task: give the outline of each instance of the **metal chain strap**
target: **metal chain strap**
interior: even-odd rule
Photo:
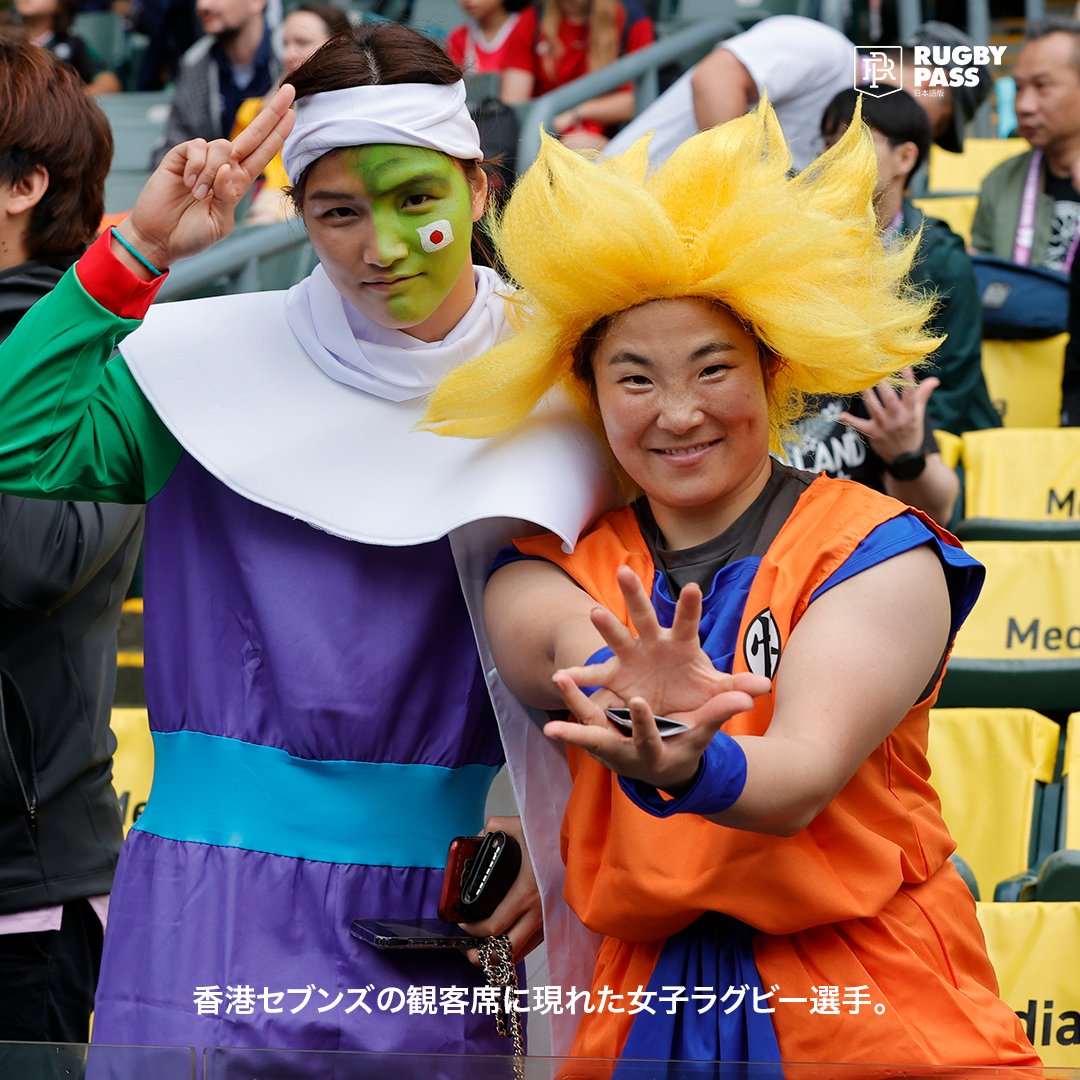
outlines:
[[[509,938],[505,934],[486,938],[477,950],[488,985],[500,989],[499,1004],[496,1020],[499,1035],[513,1039],[515,1062],[515,1072],[520,1076],[524,1076],[521,1060],[524,1055],[524,1041],[521,1014],[515,1009],[507,1007],[507,989],[516,991],[518,987],[517,974]]]

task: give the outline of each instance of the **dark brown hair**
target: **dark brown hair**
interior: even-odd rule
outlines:
[[[41,165],[48,173],[48,188],[32,213],[24,241],[30,258],[80,252],[96,236],[104,210],[104,184],[113,156],[113,137],[104,113],[85,92],[78,75],[43,48],[0,34],[0,99],[5,103],[0,112],[0,180],[13,185]]]
[[[52,21],[52,28],[54,33],[64,35],[69,33],[81,6],[81,0],[58,0],[57,8]]]
[[[414,83],[449,85],[462,79],[463,72],[434,41],[398,23],[364,23],[336,33],[290,75],[287,81],[295,87],[297,101],[316,94],[354,87]],[[288,192],[296,208],[301,210],[309,165]],[[467,178],[474,181],[477,162],[459,162]]]

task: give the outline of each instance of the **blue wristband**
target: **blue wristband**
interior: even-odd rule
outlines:
[[[583,666],[588,666],[596,664],[601,664],[612,658],[615,654],[610,648],[605,646],[593,654],[585,661]],[[603,687],[599,686],[584,686],[580,688],[586,696],[591,696]]]
[[[676,813],[717,814],[733,805],[742,793],[745,786],[747,770],[745,752],[736,740],[722,732],[718,732],[706,747],[698,773],[689,790],[676,798],[664,798],[657,788],[636,780],[619,777],[620,787],[633,803],[652,816],[666,818]]]
[[[144,267],[156,277],[160,277],[165,272],[156,267],[138,251],[119,232],[117,226],[111,227],[111,234],[124,249]]]

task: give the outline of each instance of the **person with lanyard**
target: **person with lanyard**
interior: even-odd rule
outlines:
[[[455,950],[374,950],[349,936],[353,919],[435,917],[450,839],[482,830],[487,788],[505,758],[471,619],[493,552],[524,522],[556,530],[569,545],[606,500],[606,461],[575,417],[557,402],[529,431],[490,443],[444,440],[414,429],[436,379],[494,344],[507,330],[499,278],[470,262],[470,235],[487,193],[478,134],[466,107],[461,73],[433,41],[394,23],[355,27],[303,64],[236,141],[190,142],[172,149],[144,188],[130,217],[96,242],[49,296],[18,324],[0,354],[3,440],[0,488],[35,497],[146,501],[145,672],[156,759],[153,790],[121,853],[97,998],[93,1038],[103,1043],[418,1052],[511,1052],[490,1014],[317,1008],[344,995],[483,985],[484,975]],[[283,160],[320,266],[289,292],[247,294],[148,308],[169,266],[229,233],[234,207],[284,141]],[[476,932],[500,935],[519,957],[539,939],[542,919],[527,859],[504,901]],[[507,732],[516,754],[530,738],[524,718]],[[287,991],[312,986],[312,1008],[298,1009]],[[516,817],[496,824],[524,841]]]
[[[975,251],[992,254],[1024,266],[1035,266],[1068,273],[1075,259],[1080,237],[1080,195],[1073,183],[1072,170],[1080,159],[1080,22],[1049,20],[1032,26],[1014,67],[1018,131],[1033,148],[1000,164],[984,179],[973,224],[971,246]]]
[[[1017,1015],[998,996],[971,895],[948,859],[955,846],[941,818],[926,756],[928,721],[954,635],[979,594],[984,569],[927,516],[864,486],[793,470],[769,456],[807,393],[855,393],[922,361],[940,342],[923,329],[933,301],[906,288],[916,242],[884,250],[871,204],[878,162],[869,132],[854,123],[833,148],[797,177],[775,114],[765,102],[755,112],[693,137],[649,176],[644,144],[596,166],[549,139],[508,200],[498,239],[500,258],[522,290],[523,327],[511,341],[449,374],[433,394],[425,422],[445,435],[489,437],[514,429],[552,385],[565,385],[606,440],[636,501],[602,516],[569,553],[556,536],[519,538],[497,561],[485,594],[485,623],[497,665],[511,690],[554,716],[545,731],[567,747],[574,788],[562,821],[567,900],[588,928],[603,935],[592,982],[593,1001],[613,1003],[583,1014],[573,1052],[586,1057],[701,1060],[1038,1066]]]

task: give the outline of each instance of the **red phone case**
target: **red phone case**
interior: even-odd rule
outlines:
[[[438,911],[439,918],[449,923],[459,923],[466,920],[461,894],[461,886],[470,862],[475,858],[484,839],[480,836],[455,837],[450,843]]]

